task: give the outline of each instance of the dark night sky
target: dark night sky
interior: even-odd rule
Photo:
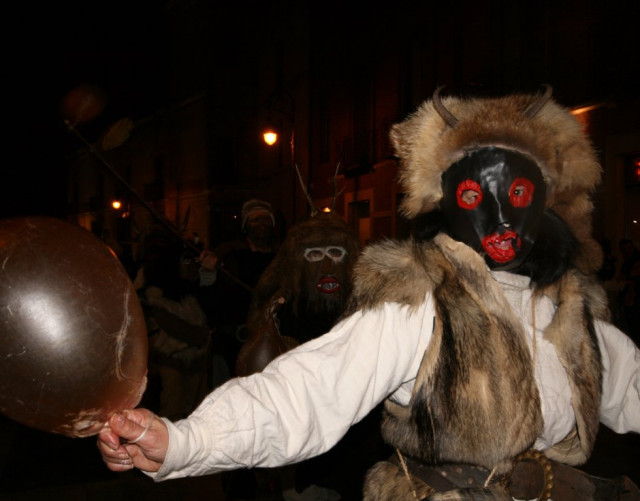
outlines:
[[[99,120],[108,121],[153,109],[159,93],[166,44],[160,2],[114,0],[107,2],[57,2],[29,5],[25,2],[12,2],[3,14],[0,43],[3,63],[0,67],[0,88],[2,92],[5,124],[1,142],[5,160],[2,164],[2,179],[0,195],[0,217],[43,214],[63,215],[65,185],[62,159],[76,141],[64,128],[59,108],[62,97],[78,85],[85,83],[98,84],[109,97],[107,107]]]
[[[158,107],[166,95],[169,41],[164,8],[165,4],[180,5],[180,0],[63,0],[58,2],[39,2],[13,1],[4,6],[0,21],[0,86],[4,124],[0,137],[0,150],[4,156],[0,186],[0,217],[49,213],[64,215],[65,176],[62,158],[77,142],[63,127],[59,107],[61,97],[81,83],[93,83],[102,87],[110,99],[103,115],[84,128],[88,134],[106,130],[110,123],[125,116],[135,119],[146,115]],[[319,26],[331,28],[317,40],[324,44],[358,41],[357,34],[368,28],[360,43],[390,43],[394,32],[410,10],[398,7],[412,2],[398,2],[381,9],[377,18],[359,2],[329,2],[321,3],[317,10],[328,18]],[[230,19],[232,11],[238,21],[248,25],[252,10],[258,13],[253,26],[264,30],[263,12],[255,7],[262,6],[267,12],[274,2],[219,0],[212,0],[216,14],[223,21],[217,30],[233,25]],[[433,15],[459,15],[458,5],[437,3]],[[625,65],[629,61],[614,58],[618,51],[606,50],[606,60],[611,67]],[[230,47],[240,40],[224,33],[215,38]],[[612,14],[610,26],[636,29],[630,22],[620,24],[617,15]],[[610,2],[619,8],[610,11],[624,14],[626,1]],[[637,40],[636,32],[619,29],[628,35],[620,39]],[[248,61],[227,50],[237,64]],[[420,16],[413,16],[411,25],[422,21]],[[480,13],[484,8],[470,1]],[[378,30],[371,19],[379,19]],[[376,33],[387,33],[388,37],[377,37]],[[405,13],[393,16],[394,9]],[[629,74],[637,76],[637,68]],[[584,4],[598,4],[595,0]],[[546,2],[548,7],[556,2]]]

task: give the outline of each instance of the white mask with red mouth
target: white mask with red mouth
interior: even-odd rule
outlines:
[[[341,246],[325,246],[323,247],[310,247],[305,249],[304,254],[304,258],[310,263],[315,263],[322,267],[324,273],[322,273],[316,284],[316,290],[325,294],[332,294],[338,292],[341,287],[340,281],[334,274],[334,266],[340,267],[340,263],[343,263],[347,252],[345,248]],[[328,268],[322,265],[326,258],[327,260]]]
[[[452,237],[470,246],[482,255],[490,268],[496,270],[514,270],[524,261],[534,245],[538,234],[546,199],[546,186],[539,167],[531,158],[515,151],[494,147],[485,147],[471,152],[448,168],[442,177],[443,196],[441,208],[444,217],[445,231]]]

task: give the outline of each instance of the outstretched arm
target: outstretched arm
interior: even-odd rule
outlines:
[[[236,468],[271,467],[300,461],[322,453],[338,442],[351,426],[363,418],[379,403],[400,388],[413,383],[434,325],[432,303],[428,300],[428,305],[413,312],[398,304],[387,303],[374,310],[356,313],[334,327],[332,331],[304,344],[274,360],[263,372],[244,378],[233,379],[210,394],[188,419],[167,424],[170,438],[169,449],[162,467],[154,477],[158,480],[208,474]]]
[[[363,418],[381,401],[393,393],[398,403],[406,404],[425,350],[430,340],[433,324],[433,306],[430,300],[416,311],[394,303],[386,303],[374,310],[358,312],[336,325],[333,330],[277,358],[259,374],[230,380],[210,394],[188,418],[174,423],[154,417],[149,410],[140,409],[113,416],[99,437],[98,446],[108,467],[115,471],[125,471],[136,466],[157,480],[208,474],[237,468],[268,467],[290,464],[322,453],[338,442],[351,426]]]

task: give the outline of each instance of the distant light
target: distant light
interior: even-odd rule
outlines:
[[[639,222],[636,220],[631,221],[634,223],[632,224],[636,224]]]
[[[113,202],[112,200],[112,207],[117,210],[118,210],[122,207],[122,203],[118,200],[114,200]]]
[[[575,108],[570,111],[573,115],[579,115],[590,112],[591,111],[597,108],[597,106],[593,105],[585,105],[587,106],[583,106]]]
[[[612,108],[615,104],[610,101],[600,101],[588,103],[574,107],[570,111],[573,115],[577,116],[582,114],[591,112],[591,111],[605,107],[606,108]]]
[[[331,212],[331,208],[329,206],[325,206],[322,210],[322,212],[329,213]]]
[[[266,144],[270,146],[271,146],[277,142],[278,137],[277,133],[270,130],[268,131],[267,131],[263,134],[263,138]]]

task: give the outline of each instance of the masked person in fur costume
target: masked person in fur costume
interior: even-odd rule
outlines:
[[[311,216],[290,228],[274,259],[263,273],[254,290],[254,298],[248,316],[247,327],[250,335],[240,352],[235,373],[241,377],[260,371],[276,356],[295,346],[315,338],[329,331],[345,311],[352,288],[352,271],[359,253],[359,246],[355,233],[337,213],[318,212],[310,199]],[[380,410],[379,405],[374,411],[354,426],[330,451],[286,469],[277,471],[285,500],[334,499],[357,499],[361,497],[362,478],[374,457],[382,458],[390,454],[379,435]]]
[[[328,333],[278,357],[259,374],[232,380],[212,393],[187,419],[172,423],[142,409],[112,416],[97,442],[105,463],[116,472],[138,467],[157,480],[210,473],[233,468],[283,465],[325,452],[376,405],[386,400],[382,434],[398,452],[396,461],[380,461],[369,471],[364,488],[365,500],[432,499],[614,499],[634,496],[634,484],[622,480],[602,495],[607,488],[565,466],[584,464],[591,452],[600,422],[619,433],[640,432],[640,352],[629,338],[608,322],[605,296],[594,276],[602,258],[590,231],[591,193],[602,175],[594,153],[576,118],[550,98],[549,87],[544,95],[514,95],[501,98],[463,99],[433,97],[390,133],[401,163],[400,178],[406,193],[402,211],[416,222],[416,237],[407,241],[389,241],[367,247],[356,266],[350,313]],[[539,486],[528,480],[544,477]],[[459,481],[454,474],[468,472]]]
[[[236,365],[236,375],[245,376],[262,370],[273,358],[287,350],[329,331],[345,310],[352,288],[352,271],[359,253],[359,244],[353,231],[338,215],[314,211],[308,219],[291,227],[273,260],[265,270],[253,291],[253,297],[247,320],[248,337],[240,352]]]

